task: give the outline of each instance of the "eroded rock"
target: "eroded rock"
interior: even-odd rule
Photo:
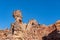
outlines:
[[[11,28],[10,29],[0,30],[0,40],[60,40],[60,20],[59,20],[54,24],[47,26],[43,24],[42,25],[37,22],[37,21],[33,19],[28,22],[28,24],[22,22],[22,16],[21,11],[17,10],[15,12],[14,10],[13,17],[15,18],[15,22],[11,24]]]

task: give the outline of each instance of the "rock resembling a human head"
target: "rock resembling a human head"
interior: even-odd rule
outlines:
[[[14,10],[13,16],[17,22],[21,22],[22,21],[22,17],[21,12],[20,10],[16,10],[15,12]]]

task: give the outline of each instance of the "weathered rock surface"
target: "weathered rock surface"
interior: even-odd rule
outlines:
[[[14,10],[13,17],[15,18],[15,22],[11,24],[11,28],[9,29],[4,30],[0,30],[0,40],[60,40],[60,20],[59,20],[54,24],[47,26],[43,24],[42,25],[37,22],[37,21],[33,19],[28,22],[28,24],[22,22],[22,18],[21,11],[17,10],[15,12]]]

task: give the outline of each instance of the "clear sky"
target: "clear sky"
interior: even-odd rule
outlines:
[[[60,0],[0,0],[0,29],[10,28],[12,22],[13,24],[14,20],[14,19],[12,15],[14,10],[21,10],[22,11],[23,21],[24,23],[28,23],[29,20],[33,18],[37,20],[38,23],[43,24],[49,25],[54,23],[58,20],[60,20]]]

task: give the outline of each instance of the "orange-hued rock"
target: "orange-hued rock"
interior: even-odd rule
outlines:
[[[11,28],[10,29],[0,30],[0,40],[60,40],[60,20],[59,20],[54,24],[50,24],[52,25],[47,26],[44,24],[40,24],[34,19],[30,20],[28,23],[28,24],[22,22],[22,16],[21,11],[17,10],[15,12],[14,10],[13,17],[15,18],[15,22],[11,24]]]

